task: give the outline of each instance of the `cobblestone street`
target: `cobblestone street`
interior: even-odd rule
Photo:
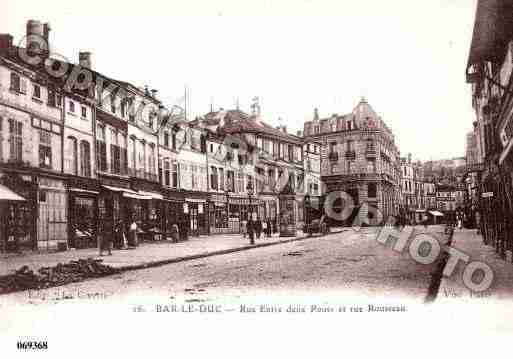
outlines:
[[[381,298],[396,299],[409,299],[419,303],[426,297],[434,265],[417,264],[410,258],[407,250],[400,254],[376,241],[377,228],[363,228],[359,231],[351,230],[336,234],[234,253],[193,260],[147,269],[126,272],[118,275],[35,292],[29,291],[4,296],[0,299],[7,306],[11,303],[56,303],[64,299],[86,298],[89,293],[118,301],[123,298],[151,296],[181,300],[224,300],[228,298],[273,295],[290,295],[310,297],[320,297],[326,294],[365,297],[377,300]],[[441,227],[433,226],[429,230],[436,235],[441,234]]]

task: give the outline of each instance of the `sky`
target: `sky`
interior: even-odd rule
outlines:
[[[259,96],[263,120],[277,126],[281,117],[291,134],[303,129],[303,122],[312,119],[314,108],[318,108],[321,117],[350,113],[363,95],[394,133],[401,155],[412,153],[412,157],[423,161],[463,156],[465,151],[465,134],[472,130],[473,115],[470,86],[465,82],[465,70],[472,33],[476,0],[383,0],[333,1],[320,0],[200,1],[147,0],[136,2],[116,0],[63,1],[0,0],[0,33],[11,33],[18,43],[23,37],[27,20],[34,19],[51,23],[50,45],[53,52],[78,63],[78,51],[91,51],[93,55],[93,68],[106,76],[157,89],[161,100],[170,107],[183,95],[185,86],[189,89],[189,112],[191,117],[204,114],[212,108],[235,108],[237,99],[241,109],[250,112],[251,98]]]

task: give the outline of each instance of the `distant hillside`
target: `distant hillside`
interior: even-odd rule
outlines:
[[[465,157],[458,157],[458,158],[438,160],[439,161],[428,161],[423,164],[424,173],[425,177],[431,177],[439,180],[444,179],[450,179],[455,180],[463,175],[465,171],[466,162]]]

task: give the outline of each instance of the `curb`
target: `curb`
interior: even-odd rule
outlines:
[[[305,236],[289,239],[273,242],[242,246],[243,247],[230,248],[222,250],[207,252],[191,255],[155,261],[132,265],[127,265],[114,268],[120,272],[151,268],[186,261],[220,255],[228,254],[248,250],[276,245],[285,244],[312,238],[321,238],[327,235],[320,235],[318,236]],[[345,232],[347,230],[342,230],[335,232],[331,232],[328,234],[336,234]]]

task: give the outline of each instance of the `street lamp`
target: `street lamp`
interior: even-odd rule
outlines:
[[[252,245],[255,244],[254,237],[253,218],[252,213],[253,215],[252,200],[252,196],[254,192],[252,180],[249,180],[246,189],[248,193],[249,199],[249,211],[248,215],[247,228],[251,246]],[[251,225],[251,229],[250,231],[250,227]]]

